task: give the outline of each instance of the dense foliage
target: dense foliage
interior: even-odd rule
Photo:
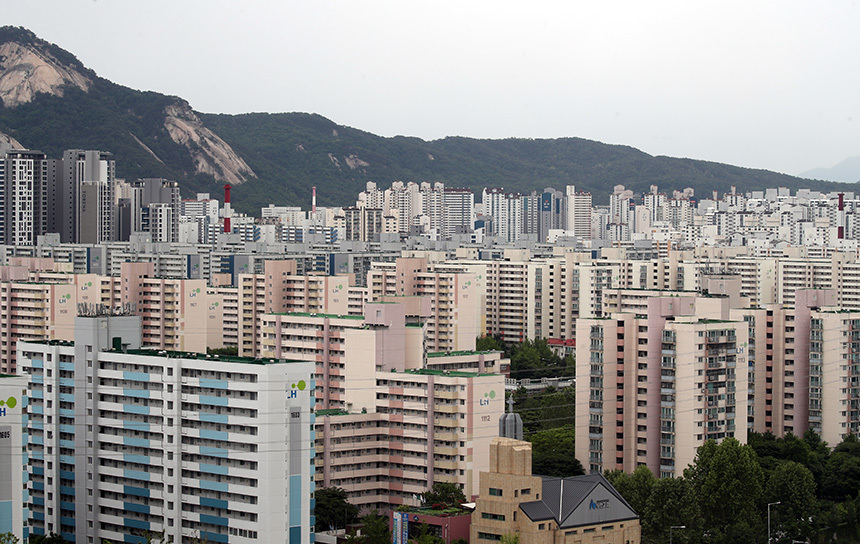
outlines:
[[[505,357],[511,360],[510,377],[518,380],[557,377],[575,377],[575,362],[573,356],[560,357],[550,347],[547,339],[527,339],[521,343],[510,344],[506,345],[499,336],[485,336],[477,337],[476,346],[477,351],[503,351]]]
[[[532,443],[532,470],[533,474],[544,476],[565,477],[571,477],[585,474],[583,467],[575,457],[574,450],[574,429],[571,425],[534,432],[526,438]]]
[[[373,510],[360,519],[362,526],[360,531],[360,535],[353,531],[346,537],[346,542],[357,544],[389,544],[391,541],[391,534],[389,530],[389,517],[380,514],[377,510]]]
[[[527,390],[521,387],[510,394],[514,401],[513,410],[522,417],[524,434],[527,440],[533,433],[563,427],[573,427],[575,414],[575,391],[573,387],[568,387],[560,389],[549,387],[542,390]]]
[[[775,544],[789,544],[794,541],[817,543],[831,542],[831,537],[838,536],[838,542],[856,542],[860,535],[860,472],[853,467],[860,466],[860,442],[853,436],[849,436],[831,452],[814,432],[809,432],[801,439],[790,434],[781,439],[769,434],[750,433],[747,446],[732,438],[719,443],[709,441],[699,448],[695,462],[683,472],[685,477],[656,479],[647,467],[641,466],[629,475],[619,471],[608,471],[606,476],[640,516],[643,543],[661,543],[669,540],[670,528],[674,526],[672,542],[718,544],[740,542],[767,542],[767,504],[771,504],[771,535]]]
[[[338,487],[318,488],[314,493],[315,503],[314,513],[315,519],[315,531],[321,532],[344,527],[355,522],[359,519],[359,508],[347,501],[347,492],[343,489]]]
[[[422,497],[422,505],[425,507],[431,507],[439,510],[452,507],[457,507],[466,502],[466,498],[462,490],[456,484],[444,482],[435,482],[429,491],[425,492]]]

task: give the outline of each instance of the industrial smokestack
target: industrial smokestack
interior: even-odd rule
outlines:
[[[316,186],[312,186],[312,213],[316,214]]]
[[[845,220],[844,207],[844,193],[839,192],[838,195],[838,212],[837,216],[838,226],[838,239],[844,239]]]
[[[224,217],[224,233],[228,234],[231,233],[231,228],[230,219],[232,215],[232,212],[230,204],[231,200],[230,196],[231,186],[229,183],[224,186],[225,194]]]

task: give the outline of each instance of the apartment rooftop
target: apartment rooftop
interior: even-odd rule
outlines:
[[[422,369],[411,369],[402,373],[405,374],[412,374],[423,375],[459,377],[470,378],[485,376],[495,376],[499,374],[495,373],[480,373],[460,371],[435,369],[420,368]]]
[[[214,355],[183,351],[173,351],[150,348],[143,348],[139,349],[130,349],[123,351],[116,349],[106,349],[102,351],[118,353],[121,352],[135,355],[155,357],[174,358],[215,361],[246,364],[256,364],[260,365],[290,363],[307,361],[266,358],[258,358],[222,355]],[[65,346],[74,347],[75,341],[57,340],[28,340],[29,343],[56,346]]]
[[[363,316],[343,315],[333,314],[320,313],[298,312],[287,312],[283,313],[274,313],[270,315],[281,315],[303,317],[331,318],[336,319],[340,318],[342,319],[363,320],[366,318]]]
[[[319,409],[314,411],[317,416],[333,416],[350,415],[350,412],[340,409]]]
[[[501,353],[498,351],[475,351],[463,350],[461,351],[453,351],[437,352],[427,353],[427,357],[431,358],[440,357],[453,356],[451,357],[460,356],[466,356],[486,354]]]
[[[296,363],[301,363],[306,361],[291,360],[270,358],[258,358],[234,356],[217,355],[189,352],[181,352],[155,349],[130,349],[122,353],[144,356],[185,359],[226,362],[233,363],[265,365],[273,364]],[[112,349],[106,351],[116,352],[120,351]]]

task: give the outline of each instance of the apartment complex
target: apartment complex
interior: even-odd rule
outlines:
[[[16,342],[20,340],[73,340],[75,316],[93,311],[98,308],[121,309],[133,308],[143,318],[143,345],[163,349],[205,352],[208,340],[220,336],[221,324],[208,318],[209,304],[205,282],[201,280],[173,280],[153,277],[153,265],[145,263],[124,263],[120,277],[102,276],[91,274],[71,274],[53,271],[57,267],[50,261],[18,260],[10,267],[4,267],[0,275],[0,306],[4,310],[0,316],[0,371],[15,372]]]
[[[474,349],[475,339],[481,332],[480,310],[482,295],[476,273],[447,272],[436,269],[431,269],[426,258],[401,258],[392,263],[379,263],[368,273],[367,280],[368,301],[395,301],[402,297],[422,297],[430,303],[427,312],[423,317],[427,325],[425,339],[427,351],[453,351]]]
[[[366,509],[376,508],[387,509],[400,504],[414,505],[434,481],[457,483],[468,496],[477,492],[477,472],[486,466],[488,440],[496,435],[497,420],[503,411],[504,376],[498,372],[507,364],[499,352],[466,351],[426,353],[424,342],[426,325],[420,320],[421,299],[403,299],[395,303],[367,303],[363,316],[296,313],[263,315],[260,336],[261,358],[286,358],[313,361],[315,365],[317,424],[317,481],[323,487],[336,486],[346,489],[352,502]]]
[[[739,279],[705,278],[711,293],[707,296],[686,291],[607,290],[604,302],[604,317],[577,320],[577,360],[585,362],[577,367],[577,435],[589,439],[577,441],[576,454],[593,472],[617,468],[630,472],[643,463],[662,476],[678,475],[692,461],[697,447],[705,440],[732,437],[744,441],[748,431],[801,435],[811,428],[830,443],[838,443],[844,435],[860,428],[857,339],[858,313],[836,305],[836,290],[797,290],[793,306],[773,304],[755,308],[738,295]]]
[[[419,505],[423,494],[436,482],[455,483],[468,498],[478,494],[478,474],[489,466],[488,447],[493,437],[497,436],[498,420],[503,411],[504,380],[502,375],[416,368],[403,372],[376,372],[371,378],[370,398],[362,399],[361,411],[317,410],[317,483],[323,487],[336,486],[347,490],[350,501],[365,510],[376,508],[386,510],[401,505]],[[363,390],[353,390],[347,385],[346,398],[361,397]],[[351,403],[357,409],[356,400]]]
[[[679,475],[694,458],[697,446],[707,439],[737,438],[744,442],[747,431],[748,383],[747,360],[743,352],[749,342],[747,322],[730,319],[729,297],[664,296],[648,298],[646,318],[633,313],[616,313],[600,318],[580,318],[577,322],[577,374],[576,455],[591,472],[620,469],[631,473],[639,464],[645,464],[656,474],[670,477]]]
[[[189,353],[141,349],[141,318],[137,316],[77,317],[74,342],[21,342],[17,364],[28,373],[29,416],[25,422],[28,436],[27,522],[31,535],[56,532],[71,542],[134,541],[145,531],[163,532],[175,542],[190,542],[196,538],[217,542],[312,542],[313,444],[313,365],[305,362],[216,357]]]

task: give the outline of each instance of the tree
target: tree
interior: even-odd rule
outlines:
[[[387,517],[379,514],[377,510],[374,510],[360,519],[363,524],[362,531],[362,544],[387,544],[391,542],[388,519]]]
[[[647,501],[644,512],[640,512],[642,526],[643,542],[646,538],[654,542],[667,542],[669,538],[670,527],[684,525],[685,529],[674,533],[673,542],[683,543],[696,541],[695,535],[702,535],[702,521],[698,505],[689,482],[683,478],[661,478],[654,483],[651,494]]]
[[[53,532],[48,535],[31,535],[28,540],[28,544],[65,544],[66,541],[59,535]]]
[[[476,351],[506,351],[506,347],[500,335],[485,335],[477,338],[476,343]]]
[[[425,523],[419,523],[414,529],[410,526],[410,543],[417,544],[444,544],[444,540],[431,532],[430,526]]]
[[[630,476],[620,470],[607,471],[605,475],[607,479],[613,486],[639,515],[642,516],[646,510],[649,498],[653,491],[656,479],[650,469],[644,465],[640,465]]]
[[[322,532],[327,531],[333,528],[343,528],[357,520],[359,511],[358,507],[349,503],[347,499],[347,493],[344,489],[337,487],[316,489],[315,496],[316,503],[314,513],[316,521],[315,528],[317,532]]]
[[[539,431],[574,425],[575,411],[575,388],[567,387],[560,389],[548,387],[541,391],[530,391],[522,387],[511,393],[514,402],[514,411],[520,415],[523,421],[523,428],[526,435]]]
[[[442,507],[442,509],[449,507],[456,507],[467,501],[463,492],[456,484],[443,482],[435,482],[431,489],[423,494],[422,501],[423,506]]]
[[[13,533],[9,532],[0,534],[0,544],[18,544],[19,540]]]
[[[549,429],[535,432],[530,435],[529,440],[532,444],[532,473],[544,476],[567,477],[586,474],[580,462],[574,456],[574,429],[570,427],[559,427],[561,428]]]
[[[520,541],[519,534],[506,534],[501,536],[501,544],[519,544]]]
[[[566,376],[576,375],[572,357],[563,359],[553,352],[546,339],[539,339],[531,340],[527,339],[519,345],[513,345],[510,350],[511,368],[511,374],[515,379]]]
[[[717,543],[728,543],[754,540],[760,535],[763,524],[760,512],[761,500],[763,496],[764,476],[752,447],[742,444],[734,438],[728,438],[719,444],[710,439],[699,448],[693,464],[684,471],[685,478],[689,480],[703,516],[703,529],[711,535],[711,541]]]
[[[822,486],[821,495],[835,501],[849,500],[855,497],[860,486],[860,457],[856,457],[845,451],[839,451],[833,453],[827,462],[824,475],[822,479]]]
[[[782,502],[772,513],[772,527],[780,528],[789,542],[793,540],[805,540],[812,535],[812,525],[811,520],[817,509],[814,478],[811,472],[802,464],[792,461],[783,461],[775,470],[768,481],[766,494],[768,503],[775,502]]]

